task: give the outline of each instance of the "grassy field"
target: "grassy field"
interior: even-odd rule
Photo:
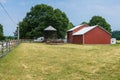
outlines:
[[[15,49],[11,51],[8,55],[3,58],[0,59],[0,80],[120,80],[120,44],[114,45],[77,45],[73,44],[55,45],[51,45],[36,43],[22,43]]]

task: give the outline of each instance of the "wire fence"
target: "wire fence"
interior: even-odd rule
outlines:
[[[21,40],[16,40],[2,41],[0,43],[0,58],[4,57],[6,54],[7,54],[13,49],[21,43],[31,43],[36,42],[32,39],[19,39]]]
[[[10,41],[1,41],[0,44],[0,58],[6,55],[7,54],[18,45],[21,41],[16,40],[12,40]]]

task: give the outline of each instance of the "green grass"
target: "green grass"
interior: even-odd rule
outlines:
[[[116,43],[119,44],[120,44],[120,40],[117,40]]]
[[[11,51],[8,55],[3,58],[0,59],[0,80],[120,80],[120,44],[112,45],[77,45],[73,44],[55,45],[50,45],[38,43],[22,43],[15,49]]]

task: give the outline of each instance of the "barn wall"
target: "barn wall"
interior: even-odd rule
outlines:
[[[90,31],[85,34],[84,35],[84,44],[110,44],[111,40],[110,42],[111,38],[111,35],[99,27],[98,27],[94,28],[94,29]]]
[[[67,42],[72,43],[73,41],[73,35],[72,34],[76,32],[85,27],[88,27],[88,25],[83,25],[77,28],[72,31],[67,32]]]
[[[69,32],[67,32],[67,42],[70,43],[71,43],[73,39],[72,34],[74,32],[71,31]]]
[[[77,35],[73,36],[73,42],[71,43],[78,44],[83,44],[83,36],[81,35]]]

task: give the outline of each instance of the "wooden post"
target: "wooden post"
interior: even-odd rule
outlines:
[[[6,52],[9,52],[9,42],[7,40],[6,45]]]
[[[2,44],[4,44],[2,40],[1,52],[2,52],[2,57],[4,53],[4,45]]]
[[[6,40],[5,44],[6,50],[5,48],[6,52],[5,50],[6,54],[8,50],[8,44]]]
[[[8,41],[8,51],[10,51],[10,41]]]
[[[19,43],[19,40],[16,40],[16,47]]]

